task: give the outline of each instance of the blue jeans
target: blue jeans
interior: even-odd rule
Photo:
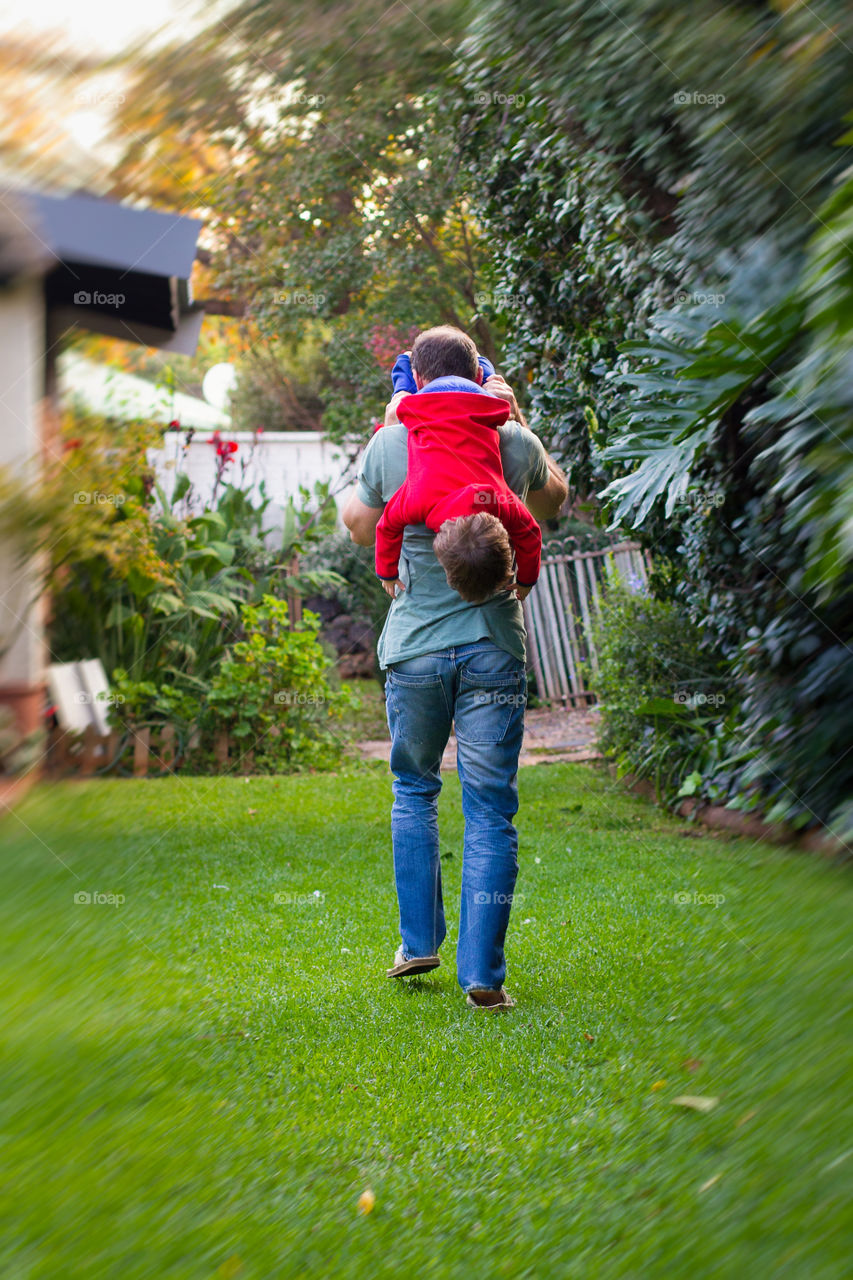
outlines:
[[[437,802],[441,786],[440,763],[454,720],[458,746],[457,761],[465,823],[460,922],[457,949],[457,979],[464,991],[501,988],[505,975],[504,943],[518,868],[518,836],[512,820],[518,808],[517,774],[526,699],[526,675],[522,661],[485,639],[393,664],[387,671],[386,704],[392,743],[390,762],[393,775],[392,840],[404,959],[436,954],[446,935],[441,879]]]

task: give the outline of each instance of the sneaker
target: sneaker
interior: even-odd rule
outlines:
[[[393,966],[386,971],[388,977],[414,976],[437,968],[440,964],[440,959],[438,955],[423,957],[404,958],[402,945],[396,952]]]
[[[489,989],[475,989],[468,992],[466,1002],[468,1006],[493,1011],[508,1009],[515,1006],[516,1002],[503,987],[499,990]]]

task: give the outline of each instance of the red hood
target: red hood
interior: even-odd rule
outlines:
[[[409,395],[402,399],[397,407],[398,418],[408,428],[452,426],[458,425],[497,429],[508,420],[511,412],[509,403],[503,399],[482,393],[457,391]]]

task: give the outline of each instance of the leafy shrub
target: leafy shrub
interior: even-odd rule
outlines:
[[[309,573],[333,566],[341,581],[335,588],[334,595],[345,611],[368,622],[377,638],[381,632],[391,602],[375,573],[374,549],[355,545],[347,533],[337,531],[329,533],[308,550],[302,560],[302,568]],[[382,674],[377,670],[377,678],[382,682]]]
[[[246,638],[230,645],[206,696],[202,725],[207,742],[219,731],[226,731],[233,744],[232,754],[237,763],[251,755],[254,770],[268,772],[334,765],[340,757],[344,744],[343,735],[332,727],[344,708],[356,701],[349,690],[334,688],[329,678],[329,663],[318,639],[320,618],[306,610],[300,623],[290,630],[288,603],[266,594],[258,605],[244,605],[240,614]]]
[[[654,777],[659,798],[674,800],[683,783],[707,753],[717,727],[723,722],[726,699],[724,678],[718,664],[711,663],[701,649],[701,635],[675,603],[659,600],[642,592],[633,593],[623,586],[613,584],[602,598],[593,626],[593,641],[598,665],[586,675],[601,704],[600,747],[615,759],[621,774],[629,772],[640,778]]]

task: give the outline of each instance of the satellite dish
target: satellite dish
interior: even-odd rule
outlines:
[[[237,370],[231,363],[223,362],[213,366],[205,373],[202,384],[202,390],[205,400],[215,408],[221,411],[227,410],[232,392],[237,379]]]

